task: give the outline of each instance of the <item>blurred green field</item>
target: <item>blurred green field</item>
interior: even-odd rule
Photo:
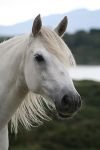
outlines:
[[[79,113],[71,119],[65,121],[53,120],[50,122],[46,122],[41,126],[37,128],[34,128],[30,131],[29,132],[21,128],[20,127],[19,132],[17,136],[13,135],[10,134],[10,149],[8,150],[100,150],[100,83],[89,81],[81,81],[79,82],[75,82],[75,85],[79,92],[83,100],[83,104],[81,109]]]

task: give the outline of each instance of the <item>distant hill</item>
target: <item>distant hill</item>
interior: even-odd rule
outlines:
[[[100,28],[100,20],[99,22],[100,14],[100,10],[95,11],[91,11],[84,9],[80,9],[78,10],[72,11],[68,13],[61,14],[51,15],[44,17],[43,18],[43,23],[44,25],[53,26],[53,27],[57,25],[56,24],[66,15],[68,16],[69,23],[67,32],[71,33],[75,32],[79,30],[85,30],[87,31],[92,28]],[[0,34],[3,35],[11,35],[20,34],[28,32],[32,31],[31,30],[31,28],[33,20],[28,20],[28,21],[20,23],[10,26],[0,26]]]

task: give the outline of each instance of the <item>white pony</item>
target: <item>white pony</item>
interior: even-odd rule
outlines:
[[[18,121],[22,123],[26,128],[36,125],[40,125],[43,119],[48,120],[50,119],[45,110],[45,105],[52,111],[54,110],[58,117],[63,119],[72,116],[79,108],[81,104],[81,100],[79,95],[75,88],[71,79],[68,73],[68,67],[75,65],[74,59],[70,51],[66,45],[61,38],[66,29],[67,25],[67,17],[64,18],[58,25],[54,31],[46,27],[42,27],[42,22],[39,14],[35,19],[33,23],[32,30],[32,34],[21,35],[13,38],[0,44],[0,150],[8,150],[8,131],[7,126],[12,117],[12,126],[15,130],[17,132]]]

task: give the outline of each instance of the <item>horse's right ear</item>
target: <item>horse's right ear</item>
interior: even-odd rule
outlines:
[[[34,20],[32,28],[32,32],[35,38],[36,35],[37,36],[41,29],[42,25],[42,23],[41,18],[40,13]]]

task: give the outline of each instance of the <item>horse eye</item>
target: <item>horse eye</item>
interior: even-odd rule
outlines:
[[[35,56],[35,60],[40,63],[41,63],[45,61],[43,56],[40,54],[36,54]]]

